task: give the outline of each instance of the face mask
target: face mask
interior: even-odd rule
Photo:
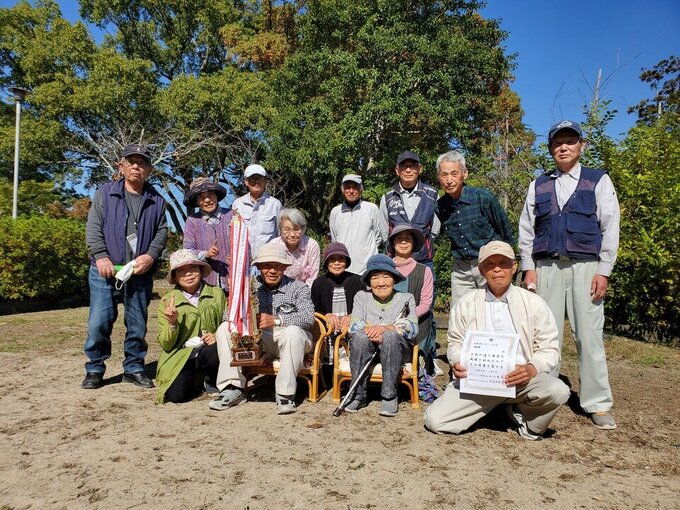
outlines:
[[[116,272],[115,277],[116,280],[115,285],[116,290],[120,290],[124,284],[128,281],[134,272],[135,262],[134,260],[125,265],[119,270]]]

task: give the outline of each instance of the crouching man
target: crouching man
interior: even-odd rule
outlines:
[[[547,304],[537,295],[510,284],[518,266],[512,247],[503,241],[492,241],[479,250],[479,268],[487,283],[487,289],[474,290],[461,298],[452,310],[449,321],[447,354],[457,380],[448,385],[444,394],[429,407],[425,414],[425,427],[433,432],[458,434],[466,430],[498,405],[506,405],[508,416],[516,426],[520,436],[529,440],[540,440],[559,409],[569,399],[569,389],[563,382],[548,373],[559,363],[560,355],[556,322]],[[459,393],[459,380],[467,376],[466,368],[460,362],[462,344],[467,330],[486,331],[500,333],[518,333],[520,337],[515,369],[506,375],[506,385],[516,387],[516,398],[509,398]]]
[[[257,277],[257,292],[259,304],[259,312],[257,316],[258,326],[262,334],[262,346],[269,355],[280,359],[280,367],[276,378],[275,387],[278,414],[288,414],[296,412],[295,397],[298,373],[302,367],[305,354],[313,349],[311,330],[314,324],[314,310],[309,287],[303,283],[283,275],[290,263],[283,246],[269,243],[261,246],[253,263],[261,273]],[[209,407],[214,410],[223,410],[237,405],[245,399],[245,380],[240,367],[231,367],[232,355],[231,333],[235,330],[229,322],[224,322],[218,329],[216,335],[217,346],[220,362],[217,378],[217,386],[221,391],[218,397],[209,403]]]

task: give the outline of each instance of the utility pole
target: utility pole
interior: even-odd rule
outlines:
[[[12,215],[13,219],[17,219],[18,209],[18,197],[19,175],[19,158],[20,136],[20,127],[21,105],[30,90],[18,86],[14,86],[7,89],[10,94],[12,94],[15,102],[16,112],[15,141],[14,169],[13,182],[13,198]]]

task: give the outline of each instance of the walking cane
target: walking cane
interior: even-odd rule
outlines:
[[[353,382],[346,395],[340,403],[338,407],[334,410],[333,415],[334,417],[338,417],[343,413],[345,408],[350,401],[358,385],[367,375],[370,366],[374,363],[378,356],[380,351],[377,347],[371,357],[356,377],[353,377]],[[407,301],[402,309],[397,319],[406,317],[411,312]]]

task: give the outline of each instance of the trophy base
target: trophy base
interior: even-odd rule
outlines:
[[[232,359],[230,366],[234,367],[245,366],[262,366],[266,359],[258,349],[232,349]]]

